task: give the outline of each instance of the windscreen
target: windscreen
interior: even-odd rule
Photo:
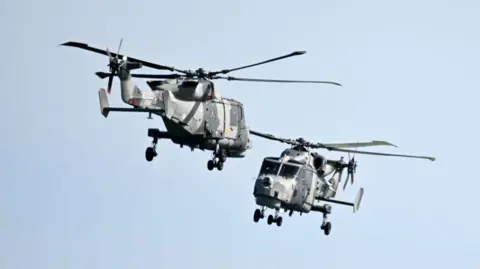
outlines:
[[[298,173],[300,169],[300,166],[295,165],[286,163],[284,163],[280,171],[279,176],[281,176],[287,178],[295,178]]]
[[[269,160],[264,160],[261,167],[259,174],[265,174],[276,175],[280,166],[280,163]]]

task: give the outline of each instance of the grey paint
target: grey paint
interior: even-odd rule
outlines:
[[[246,151],[252,148],[249,129],[246,125],[244,112],[242,104],[236,100],[221,97],[218,88],[210,79],[219,79],[258,82],[291,83],[313,83],[330,84],[341,86],[339,83],[327,81],[313,81],[241,78],[222,76],[230,72],[305,54],[305,51],[297,51],[257,63],[231,69],[209,72],[201,68],[194,71],[178,69],[119,54],[122,42],[121,40],[117,53],[110,52],[90,46],[84,43],[70,41],[60,45],[77,48],[108,56],[110,60],[111,73],[97,72],[97,76],[104,78],[114,75],[119,76],[123,102],[134,107],[132,109],[107,107],[102,105],[102,110],[132,112],[150,112],[161,117],[172,142],[181,146],[186,145],[192,149],[210,150],[214,151],[217,157],[221,156],[243,158]],[[167,70],[178,73],[167,75],[135,74],[135,77],[164,78],[169,75],[169,79],[151,81],[147,82],[152,91],[148,92],[142,92],[133,81],[130,70],[140,68],[144,66],[160,70]],[[102,113],[106,118],[108,113]]]
[[[252,148],[249,131],[246,125],[243,107],[239,101],[222,97],[212,81],[205,79],[188,79],[184,78],[149,81],[147,83],[152,90],[146,92],[141,90],[135,83],[128,67],[139,67],[127,59],[121,57],[120,66],[117,71],[116,75],[120,81],[121,98],[123,102],[133,107],[132,112],[150,110],[154,111],[165,110],[162,113],[158,112],[152,113],[162,118],[169,137],[172,142],[181,146],[187,146],[193,149],[209,150],[214,151],[218,144],[221,151],[228,157],[243,158],[246,151]],[[88,44],[70,43],[63,44],[92,51]],[[106,107],[112,111],[127,111],[127,109]],[[106,54],[104,50],[96,49],[98,53]]]
[[[328,203],[335,203],[345,205],[352,206],[355,212],[359,207],[364,191],[361,187],[354,202],[346,202],[332,199],[337,195],[337,190],[345,168],[354,167],[350,164],[346,163],[342,158],[339,160],[328,159],[317,152],[310,151],[310,148],[325,148],[329,150],[350,152],[355,153],[415,158],[434,159],[433,157],[395,154],[386,154],[375,152],[368,152],[353,150],[347,150],[343,148],[385,145],[394,145],[384,141],[379,141],[352,143],[344,143],[330,144],[318,143],[314,144],[300,139],[295,140],[276,137],[272,135],[258,132],[251,131],[252,134],[268,139],[290,144],[292,147],[286,149],[281,153],[280,157],[268,157],[264,159],[262,165],[267,162],[277,162],[282,166],[286,164],[295,164],[301,166],[301,172],[294,178],[286,180],[277,173],[266,174],[260,171],[255,182],[253,194],[257,204],[263,208],[268,208],[277,210],[282,209],[296,211],[302,213],[307,213],[311,211],[320,212],[324,214],[324,220],[322,226],[326,223],[327,215],[331,213],[331,207]],[[277,191],[283,188],[284,192],[273,197],[273,185]],[[267,185],[263,184],[267,176],[271,184]]]
[[[220,125],[221,123],[218,117],[219,111],[217,108],[217,104],[210,102],[205,102],[204,116],[205,130],[204,134],[206,138],[222,138],[223,134],[220,130]]]
[[[292,193],[292,198],[291,202],[296,210],[301,210],[303,204],[306,200],[307,192],[307,186],[305,177],[300,173],[296,179],[295,177],[295,182],[294,193]]]

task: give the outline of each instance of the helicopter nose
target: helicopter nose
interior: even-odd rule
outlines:
[[[269,177],[265,177],[263,180],[263,185],[266,187],[268,187],[272,185],[272,179]]]

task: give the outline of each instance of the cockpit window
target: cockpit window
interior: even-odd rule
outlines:
[[[280,163],[271,161],[269,160],[264,160],[264,161],[261,167],[259,174],[265,174],[276,175],[280,166]]]
[[[294,178],[298,173],[300,169],[300,166],[284,163],[280,171],[279,176],[285,177],[288,178]]]

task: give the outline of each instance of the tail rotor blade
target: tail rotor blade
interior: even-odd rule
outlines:
[[[107,93],[109,94],[111,93],[111,89],[113,81],[113,77],[114,73],[112,72],[109,77],[108,85],[107,89]]]
[[[113,57],[112,56],[108,49],[108,47],[106,48],[106,52],[110,58],[110,65],[109,63],[111,74],[110,72],[107,90],[107,93],[110,95],[113,82],[113,78],[116,73],[117,73],[119,68],[125,62],[123,62],[119,64],[119,55],[123,42],[123,38],[121,38],[120,41],[115,58]]]
[[[120,41],[117,52],[116,58],[118,59],[120,50],[123,42],[123,38],[121,38]]]
[[[111,59],[112,57],[109,51],[108,47],[106,47],[106,52],[109,58]]]
[[[343,188],[343,190],[345,190],[349,180],[350,173],[348,171],[347,174],[345,182]]]
[[[352,166],[351,181],[351,185],[353,185],[354,181],[354,175],[356,172],[356,167],[355,154],[354,152],[352,159]]]

